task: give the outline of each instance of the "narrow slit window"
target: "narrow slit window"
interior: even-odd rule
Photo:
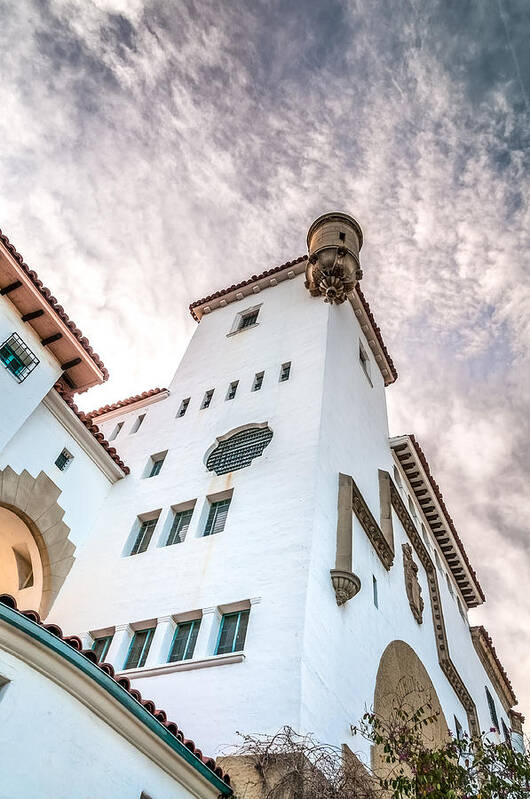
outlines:
[[[131,433],[129,434],[133,434],[137,432],[141,426],[145,418],[146,414],[141,414],[143,415],[138,416],[133,425],[131,429]]]
[[[500,729],[499,722],[496,708],[494,700],[490,692],[486,686],[485,690],[492,724],[498,732]]]
[[[264,371],[257,373],[256,372],[252,387],[252,391],[257,391],[261,389],[263,383],[264,375]]]
[[[455,728],[456,738],[459,742],[462,739],[463,735],[463,728],[455,714],[454,716]]]
[[[247,328],[256,324],[259,312],[259,308],[242,314],[239,321],[238,328],[236,329],[241,330]]]
[[[214,393],[214,389],[213,389],[206,391],[201,405],[201,409],[204,409],[209,407]]]
[[[160,472],[164,463],[165,459],[165,455],[158,457],[151,457],[151,467],[149,471],[148,477],[152,477],[157,476]]]
[[[400,474],[396,466],[394,465],[393,469],[395,482],[398,487],[398,488],[402,489],[402,482]]]
[[[190,401],[191,398],[186,398],[184,399],[183,399],[180,405],[179,409],[177,413],[177,418],[183,417],[185,414],[189,405]]]
[[[359,360],[364,371],[371,385],[371,366],[369,357],[360,340],[359,342]]]
[[[132,640],[124,667],[124,669],[139,668],[144,666],[148,655],[155,628],[154,627],[141,630],[135,632]]]
[[[230,498],[211,503],[204,531],[203,536],[213,535],[221,532],[224,530],[231,501]]]
[[[66,449],[63,449],[57,458],[55,464],[59,470],[64,471],[66,470],[72,461],[74,456]]]
[[[191,520],[193,513],[193,508],[175,512],[174,517],[168,538],[166,544],[168,546],[178,543],[182,543],[185,539]]]
[[[446,572],[445,576],[448,590],[451,597],[454,597],[454,592],[452,584],[448,574]]]
[[[408,496],[408,503],[410,514],[415,522],[419,521],[418,520],[416,509],[414,504],[409,494]]]
[[[141,521],[140,527],[137,534],[134,544],[129,555],[133,555],[145,552],[148,547],[158,520],[158,515],[156,518],[148,520]]]
[[[377,580],[375,576],[374,575],[372,580],[373,592],[373,599],[374,605],[377,609],[379,607],[378,600],[378,591]]]
[[[113,638],[112,634],[107,636],[104,636],[95,638],[92,646],[92,650],[95,654],[97,658],[98,663],[104,662],[106,656]]]
[[[236,613],[224,614],[222,618],[218,640],[215,652],[216,655],[224,654],[243,651],[248,624],[249,614],[249,610],[244,610]]]
[[[119,422],[115,427],[112,432],[109,438],[109,442],[112,441],[117,438],[124,424],[124,422]]]
[[[430,542],[425,526],[421,522],[421,529],[424,542],[428,551],[431,549]]]
[[[291,362],[287,362],[283,364],[282,364],[280,372],[280,379],[279,377],[280,382],[284,382],[288,380],[289,380],[291,368]]]
[[[176,662],[191,659],[193,656],[199,630],[200,628],[201,618],[186,622],[178,623],[175,633],[168,658],[168,662]]]
[[[39,359],[35,355],[17,334],[14,333],[0,345],[0,361],[11,374],[21,383],[39,363]]]
[[[240,381],[234,381],[230,383],[227,393],[226,398],[226,400],[231,400],[235,398],[239,382]]]
[[[434,556],[436,565],[439,571],[440,569],[441,571],[441,564],[440,559],[438,553],[436,549],[434,549]]]

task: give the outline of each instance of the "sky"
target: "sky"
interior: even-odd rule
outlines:
[[[255,0],[251,2],[204,0],[0,0],[0,225],[102,357],[111,375],[109,382],[78,399],[84,411],[169,382],[195,326],[187,310],[190,301],[305,253],[305,236],[312,219],[331,209],[355,215],[364,230],[362,285],[401,377],[387,391],[391,434],[416,433],[489,600],[470,614],[471,622],[487,626],[525,712],[530,716],[530,388],[529,169],[530,23],[527,0]]]

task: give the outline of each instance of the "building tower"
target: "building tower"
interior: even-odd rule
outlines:
[[[319,217],[308,230],[308,254],[192,303],[190,310],[198,325],[170,385],[97,410],[84,417],[85,429],[95,425],[131,470],[102,492],[94,481],[69,510],[72,520],[83,516],[76,504],[88,505],[89,525],[81,517],[74,563],[57,593],[49,618],[70,634],[77,634],[137,688],[179,718],[188,733],[211,751],[237,742],[236,732],[273,733],[286,724],[332,744],[346,744],[368,758],[362,742],[352,739],[351,727],[372,704],[383,711],[389,694],[403,690],[408,680],[430,692],[440,710],[439,729],[490,729],[521,731],[513,692],[485,630],[468,626],[467,610],[483,602],[483,593],[420,446],[412,435],[389,438],[385,390],[398,376],[360,286],[362,234],[359,224],[348,214],[332,213]],[[1,458],[23,468],[23,428]]]

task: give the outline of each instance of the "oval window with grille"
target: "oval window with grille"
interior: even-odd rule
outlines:
[[[261,456],[272,439],[273,431],[267,426],[260,426],[243,429],[219,441],[208,457],[206,463],[207,469],[219,475],[238,470],[250,465],[254,458]]]

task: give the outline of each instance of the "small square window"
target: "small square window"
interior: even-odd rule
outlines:
[[[123,427],[124,423],[125,422],[119,422],[115,427],[112,432],[108,440],[109,442],[115,440]]]
[[[93,643],[92,648],[97,658],[98,663],[104,662],[106,656],[113,638],[112,634],[107,636],[96,637]]]
[[[142,424],[145,418],[146,414],[141,414],[143,415],[138,416],[133,425],[131,429],[130,434],[133,434],[137,432]]]
[[[176,662],[191,659],[193,655],[201,622],[201,618],[190,621],[179,623],[177,626],[171,647],[168,662]]]
[[[160,456],[152,456],[150,459],[150,469],[148,463],[148,474],[144,476],[146,476],[150,478],[158,475],[161,470],[165,460],[166,455],[165,453]]]
[[[257,373],[256,372],[252,387],[252,391],[257,391],[261,389],[263,383],[264,375],[264,371]]]
[[[240,317],[237,329],[240,330],[250,327],[256,324],[259,312],[259,308],[242,313]]]
[[[190,402],[190,398],[186,398],[184,399],[183,399],[180,405],[179,409],[177,413],[177,418],[180,418],[184,416],[186,412]]]
[[[140,520],[140,526],[130,553],[130,555],[134,555],[145,552],[148,547],[158,520],[158,514],[156,517],[148,520]]]
[[[172,524],[166,544],[168,546],[178,543],[182,543],[185,539],[191,520],[193,513],[193,508],[175,512]]]
[[[63,449],[59,456],[56,458],[55,464],[59,470],[64,471],[68,468],[74,457],[67,449]]]
[[[152,640],[155,628],[153,627],[148,629],[140,630],[135,632],[132,640],[124,667],[124,669],[137,668],[144,667]]]
[[[213,389],[206,391],[201,405],[201,409],[204,409],[209,407],[214,393],[214,389]]]
[[[279,381],[282,382],[289,380],[291,368],[291,362],[287,362],[281,365]]]
[[[216,655],[224,654],[243,651],[248,624],[249,614],[249,610],[244,610],[236,613],[224,614],[221,622],[218,641],[215,652]]]
[[[231,383],[230,384],[227,392],[226,399],[227,400],[231,400],[235,398],[239,382],[240,381],[235,381]]]
[[[371,385],[372,385],[371,376],[371,366],[369,357],[360,340],[359,343],[359,360],[364,371]]]
[[[373,589],[373,602],[375,607],[377,608],[379,607],[378,602],[378,591],[377,580],[375,576],[373,575],[372,583]]]
[[[0,345],[0,360],[9,372],[21,383],[39,363],[39,359],[35,355],[17,334],[14,333]]]
[[[231,498],[211,502],[203,536],[213,535],[221,532],[224,530],[231,501]]]

